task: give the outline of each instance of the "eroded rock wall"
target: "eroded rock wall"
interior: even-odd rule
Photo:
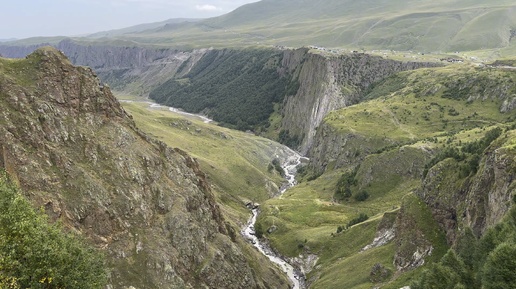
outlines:
[[[457,234],[466,227],[471,228],[476,236],[480,237],[490,227],[500,222],[510,209],[513,196],[516,192],[515,185],[513,181],[516,176],[514,168],[515,154],[510,145],[510,139],[514,137],[514,131],[504,134],[486,150],[480,161],[479,169],[474,175],[464,178],[459,175],[460,168],[456,161],[449,159],[445,160],[432,168],[424,180],[421,189],[417,190],[417,194],[431,209],[434,217],[446,233],[448,242],[452,245],[457,238]]]
[[[282,112],[283,118],[281,124],[282,130],[288,130],[291,135],[299,137],[302,141],[298,149],[303,153],[307,153],[314,144],[317,131],[325,116],[332,111],[360,102],[373,84],[397,72],[425,67],[437,66],[437,63],[413,62],[404,62],[386,59],[381,57],[360,53],[356,53],[340,55],[335,54],[323,55],[304,49],[300,49],[292,51],[286,51],[283,58],[282,65],[286,71],[290,71],[293,78],[299,82],[299,89],[295,95],[287,95],[284,101],[284,107]]]

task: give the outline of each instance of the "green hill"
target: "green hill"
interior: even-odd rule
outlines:
[[[454,0],[420,1],[412,0],[408,1],[394,0],[346,1],[265,0],[245,5],[225,15],[198,21],[179,21],[171,20],[140,25],[123,29],[96,33],[84,38],[74,38],[79,41],[97,40],[102,36],[104,41],[112,43],[131,43],[131,45],[155,45],[187,49],[206,47],[235,47],[265,45],[281,45],[293,47],[312,45],[331,47],[346,47],[352,49],[414,50],[421,52],[446,52],[494,49],[505,49],[511,51],[516,33],[516,4],[509,0],[478,1]],[[56,39],[30,39],[12,42],[8,45],[23,45],[34,44],[38,41],[52,43]]]
[[[198,22],[192,25],[164,27],[158,30],[152,30],[136,35],[126,35],[125,37],[144,43],[183,45],[188,46],[236,46],[261,44],[294,46],[313,45],[336,47],[352,47],[356,48],[431,51],[453,51],[476,50],[492,48],[504,48],[511,45],[516,29],[515,5],[513,1],[502,0],[490,1],[384,1],[380,0],[368,1],[309,1],[293,0],[271,1],[266,0],[243,6],[228,14]]]
[[[511,165],[502,166],[493,180],[486,177],[494,173],[492,157],[512,163],[514,137],[514,111],[506,108],[516,93],[514,72],[508,70],[470,67],[466,65],[455,65],[441,68],[429,68],[399,73],[379,83],[369,92],[367,101],[332,112],[326,118],[318,130],[314,146],[309,153],[310,164],[301,171],[301,183],[287,192],[282,198],[269,200],[263,204],[258,222],[275,248],[286,256],[318,256],[317,262],[308,275],[312,288],[369,288],[380,285],[384,288],[399,288],[410,284],[421,272],[416,255],[422,256],[425,264],[438,262],[450,247],[460,243],[460,231],[471,227],[480,245],[485,229],[500,221],[503,214],[507,213],[514,191],[512,181],[505,182],[505,174],[513,175]],[[492,208],[484,209],[483,202],[495,195],[506,200]],[[380,279],[373,278],[374,266],[390,272]],[[422,282],[421,288],[445,288],[427,286],[438,279],[435,274]],[[382,245],[373,245],[367,250],[363,249],[382,236],[388,241]],[[506,238],[486,250],[492,250]]]

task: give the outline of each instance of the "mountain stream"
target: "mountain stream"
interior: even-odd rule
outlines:
[[[242,231],[242,233],[246,239],[272,262],[278,265],[287,275],[293,285],[292,289],[300,289],[305,288],[304,283],[304,275],[285,260],[276,254],[267,244],[260,241],[255,235],[254,225],[255,225],[259,212],[259,208],[254,206],[252,209],[252,216],[249,220],[246,226]],[[280,196],[289,188],[296,185],[295,177],[297,166],[300,164],[303,157],[293,150],[289,150],[289,157],[283,163],[282,167],[285,172],[285,178],[288,182],[282,186],[280,190]]]
[[[281,257],[276,254],[266,243],[261,242],[255,235],[254,227],[259,213],[259,208],[255,206],[252,210],[252,216],[243,230],[242,233],[247,240],[272,262],[276,264],[286,273],[292,284],[292,289],[305,289],[304,279],[305,277],[302,272],[296,269],[289,263]],[[296,185],[295,175],[297,171],[297,167],[305,158],[296,152],[285,146],[286,153],[282,153],[281,155],[289,155],[282,161],[282,167],[285,173],[285,178],[287,182],[280,188],[279,194],[280,196],[288,189]],[[201,115],[188,113],[173,107],[163,106],[154,102],[146,101],[120,100],[124,102],[143,102],[149,104],[149,108],[166,108],[170,111],[191,117],[199,117],[204,122],[209,124],[213,120]]]

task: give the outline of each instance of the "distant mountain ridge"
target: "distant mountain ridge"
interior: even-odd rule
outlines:
[[[103,31],[90,34],[85,37],[91,38],[95,38],[110,37],[119,36],[130,33],[137,33],[148,30],[157,29],[171,25],[175,25],[185,23],[194,23],[203,19],[189,18],[174,18],[158,22],[148,23],[136,25],[125,28]]]
[[[293,47],[316,45],[330,47],[339,47],[428,52],[446,52],[494,49],[504,49],[514,52],[514,40],[516,33],[516,5],[514,1],[504,0],[481,1],[477,0],[430,1],[402,0],[389,1],[381,0],[358,1],[344,0],[313,1],[297,0],[264,0],[244,5],[231,12],[221,16],[202,20],[198,19],[172,19],[160,22],[144,24],[121,29],[95,33],[88,36],[73,39],[83,42],[103,40],[120,45],[148,45],[186,49],[216,47],[241,47],[261,45],[279,45]],[[37,38],[11,42],[9,45],[27,45],[45,42],[56,43],[64,38],[42,39]]]

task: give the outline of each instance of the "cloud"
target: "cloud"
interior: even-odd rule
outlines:
[[[196,5],[195,8],[200,11],[215,11],[222,10],[222,9],[217,7],[213,5],[208,4],[205,4],[201,5]]]

